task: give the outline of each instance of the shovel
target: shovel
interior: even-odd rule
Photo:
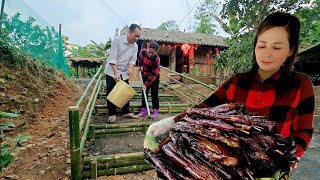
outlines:
[[[139,73],[141,84],[142,89],[143,93],[146,106],[148,117],[143,120],[147,120],[151,119],[150,112],[149,108],[148,101],[146,94],[146,92],[143,88],[144,83],[143,80],[142,76],[142,72],[140,71]]]

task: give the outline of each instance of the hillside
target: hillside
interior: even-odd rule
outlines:
[[[82,93],[82,88],[75,84],[60,72],[56,71],[37,61],[24,56],[19,56],[25,59],[20,59],[18,63],[13,64],[0,58],[0,112],[16,113],[21,115],[16,118],[0,118],[1,123],[9,121],[16,125],[16,129],[8,129],[4,132],[9,136],[14,136],[18,133],[25,135],[33,136],[22,147],[20,153],[16,154],[14,162],[8,166],[0,176],[1,179],[62,179],[70,177],[70,167],[68,159],[69,155],[68,118],[67,107],[75,104],[77,100]]]

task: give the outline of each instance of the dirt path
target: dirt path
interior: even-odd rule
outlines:
[[[21,179],[25,180],[30,179],[40,179],[49,180],[64,179],[62,180],[70,179],[70,166],[68,120],[68,116],[67,107],[74,105],[82,93],[81,88],[71,88],[70,84],[58,80],[50,89],[50,92],[46,100],[46,105],[34,120],[18,131],[24,135],[28,135],[32,136],[32,139],[28,140],[24,147],[23,151],[15,157],[15,162],[10,165],[0,177],[0,179]],[[318,156],[319,152],[319,134],[316,135],[311,147],[307,152],[300,165],[301,165],[293,174],[292,179],[299,179],[302,177],[307,177],[315,180],[320,174],[317,168],[320,164]],[[139,173],[135,173],[123,175],[99,177],[98,180],[129,180],[133,179],[138,180],[147,180],[152,179],[157,180],[157,178],[154,170]],[[317,125],[316,133],[319,133],[319,125]],[[317,90],[319,94],[319,88]]]
[[[0,179],[44,179],[46,180],[69,179],[71,173],[70,169],[69,150],[69,139],[68,116],[67,108],[75,104],[76,101],[82,93],[81,88],[76,88],[72,83],[63,81],[62,79],[58,79],[50,88],[50,92],[46,99],[46,103],[43,109],[31,123],[26,125],[19,131],[24,135],[29,135],[33,138],[28,140],[23,149],[15,158],[15,162],[10,165]]]

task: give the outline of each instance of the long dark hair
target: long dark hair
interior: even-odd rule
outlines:
[[[250,76],[253,78],[258,71],[259,67],[257,63],[255,53],[255,49],[257,42],[258,37],[265,31],[274,27],[284,27],[288,33],[289,37],[289,43],[291,52],[292,50],[292,55],[287,58],[281,67],[281,75],[278,82],[276,89],[276,93],[278,97],[280,96],[289,88],[288,84],[290,81],[291,73],[298,52],[299,44],[300,26],[300,22],[298,18],[288,13],[277,12],[272,14],[271,14],[264,19],[259,26],[256,33],[254,41],[253,61],[253,65],[250,71]]]
[[[155,42],[153,41],[149,43],[148,48],[151,48],[155,50],[156,52],[158,49],[158,44]]]

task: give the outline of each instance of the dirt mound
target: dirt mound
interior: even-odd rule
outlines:
[[[19,133],[26,135],[33,136],[24,145],[20,153],[15,156],[15,160],[1,175],[2,179],[6,177],[20,179],[61,179],[70,177],[69,142],[68,115],[67,108],[75,104],[81,95],[83,90],[62,74],[47,67],[33,60],[29,60],[19,66],[11,66],[0,61],[0,67],[2,71],[0,73],[0,111],[22,114],[17,118],[1,118],[0,122],[10,121],[19,126],[14,131],[6,132],[9,136]]]

